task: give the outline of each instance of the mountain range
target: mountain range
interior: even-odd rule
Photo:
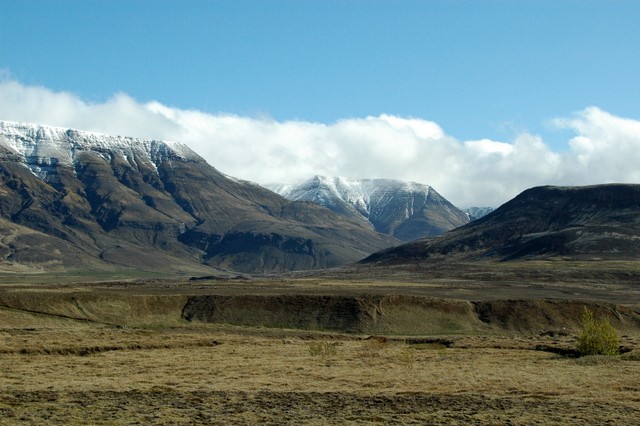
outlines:
[[[416,241],[382,251],[368,257],[362,263],[394,264],[448,260],[493,260],[504,261],[524,259],[615,260],[638,260],[640,256],[640,184],[606,184],[581,187],[562,187],[548,186],[531,188],[482,218],[440,236]]]
[[[55,269],[81,268],[203,271],[215,268],[251,272],[270,272],[331,267],[358,260],[376,251],[400,243],[397,239],[375,232],[367,221],[341,215],[310,202],[293,202],[255,184],[225,176],[184,144],[108,135],[22,123],[0,122],[0,269],[14,272],[36,268]]]
[[[485,216],[470,222],[469,216],[485,212],[462,212],[427,185],[380,179],[354,180],[316,176],[301,185],[272,187],[287,198],[256,184],[225,176],[184,144],[107,135],[24,123],[0,122],[0,272],[12,273],[71,270],[134,270],[144,272],[202,274],[227,271],[261,273],[327,268],[358,261],[379,265],[451,260],[492,260],[505,261],[521,259],[636,260],[640,257],[640,185],[612,184],[581,187],[540,187],[529,189]]]
[[[268,188],[291,200],[313,202],[328,208],[341,215],[348,217],[355,217],[369,222],[376,231],[390,235],[403,241],[410,241],[429,236],[439,235],[469,222],[469,215],[453,205],[428,185],[389,179],[349,179],[342,177],[316,176],[297,185],[283,184],[266,185]]]

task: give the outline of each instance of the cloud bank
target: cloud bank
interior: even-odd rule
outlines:
[[[568,117],[553,120],[553,126],[571,131],[576,135],[567,141],[566,149],[556,152],[538,136],[523,132],[510,142],[485,139],[461,141],[448,134],[436,123],[427,120],[386,115],[341,120],[331,124],[297,121],[280,122],[267,118],[256,118],[179,109],[156,102],[141,103],[121,92],[103,102],[90,103],[71,93],[53,91],[43,87],[29,86],[5,77],[0,83],[0,120],[28,122],[118,135],[169,140],[184,142],[219,170],[232,176],[261,183],[293,183],[317,174],[358,178],[392,178],[429,184],[457,206],[498,206],[529,187],[541,185],[579,185],[616,182],[640,183],[640,121],[615,116],[595,107],[589,107]]]

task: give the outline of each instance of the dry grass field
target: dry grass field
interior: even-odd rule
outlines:
[[[24,328],[16,321],[0,330],[0,357],[3,366],[0,381],[0,423],[5,424],[300,424],[612,424],[628,425],[640,423],[640,354],[632,351],[618,358],[573,358],[533,349],[542,344],[571,347],[571,337],[456,337],[432,342],[407,339],[366,339],[361,336],[240,328],[199,324],[168,328],[117,328],[67,320],[30,319],[25,316]],[[639,343],[628,336],[624,344],[634,346]]]
[[[576,330],[541,332],[486,328],[451,334],[389,334],[373,337],[367,334],[207,323],[179,318],[187,294],[227,294],[252,291],[269,294],[295,284],[277,281],[179,284],[156,282],[89,285],[73,284],[56,285],[4,284],[0,288],[0,425],[87,425],[298,424],[500,424],[527,425],[640,424],[640,334],[631,327],[621,331],[624,353],[617,357],[573,357]],[[322,294],[345,291],[336,280],[311,283]],[[385,294],[394,284],[375,282],[370,285]],[[308,278],[299,287],[292,290],[297,293],[311,292]],[[416,293],[415,284],[406,284],[405,292]],[[128,296],[136,303],[126,304]]]

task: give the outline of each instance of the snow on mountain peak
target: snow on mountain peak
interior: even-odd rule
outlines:
[[[370,214],[373,200],[378,203],[388,195],[400,192],[411,193],[423,193],[427,197],[432,188],[427,185],[411,182],[407,182],[390,179],[352,179],[344,177],[329,177],[317,175],[298,185],[282,184],[267,185],[270,189],[289,199],[299,201],[311,201],[326,205],[332,203],[337,199],[341,200],[352,206],[367,218]]]
[[[128,160],[137,157],[149,158],[155,167],[164,159],[169,157],[192,160],[203,160],[194,152],[182,143],[108,135],[91,132],[25,123],[0,121],[0,146],[5,148],[14,153],[38,176],[42,166],[50,166],[54,164],[72,165],[77,151],[93,151],[98,153],[102,156],[121,155]]]
[[[296,185],[268,185],[268,188],[291,200],[315,202],[341,214],[351,215],[356,214],[361,216],[366,220],[379,232],[390,234],[407,241],[425,236],[435,235],[464,224],[468,222],[468,217],[429,186],[422,184],[389,179],[354,179],[339,177],[316,176]]]

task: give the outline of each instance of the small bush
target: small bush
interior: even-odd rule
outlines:
[[[318,356],[326,360],[326,359],[337,355],[337,349],[338,343],[320,342],[315,342],[310,344],[309,345],[309,354],[312,356]]]
[[[581,320],[582,331],[577,338],[577,350],[580,356],[597,355],[619,355],[619,350],[620,338],[618,333],[608,320],[596,320],[592,312],[585,307],[583,313]]]

